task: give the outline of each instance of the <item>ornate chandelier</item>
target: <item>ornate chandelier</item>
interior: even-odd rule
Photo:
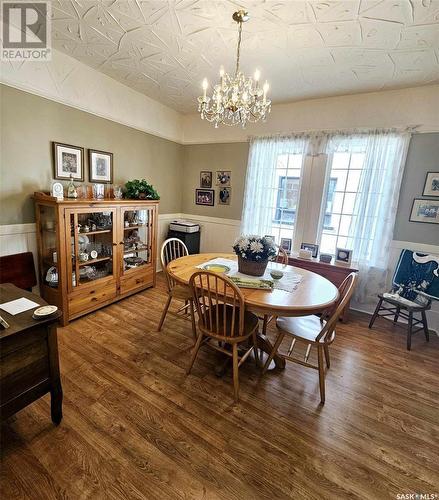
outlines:
[[[202,84],[203,95],[198,98],[198,110],[201,114],[201,118],[214,123],[215,129],[221,124],[232,126],[239,124],[244,128],[248,122],[254,123],[260,120],[265,121],[267,115],[271,110],[271,102],[267,97],[269,86],[267,80],[261,89],[259,83],[260,73],[257,69],[253,79],[246,77],[239,69],[242,32],[242,24],[250,19],[247,11],[239,10],[233,14],[233,20],[239,25],[236,64],[234,76],[225,73],[224,68],[220,67],[220,82],[213,87],[212,97],[207,97],[208,80],[204,79]]]

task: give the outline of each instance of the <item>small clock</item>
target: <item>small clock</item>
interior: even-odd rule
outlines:
[[[58,200],[62,200],[64,197],[64,189],[62,183],[58,182],[54,182],[52,186],[52,196],[57,198]]]
[[[90,255],[92,259],[96,259],[98,255],[98,252],[96,250],[92,250],[90,253]]]

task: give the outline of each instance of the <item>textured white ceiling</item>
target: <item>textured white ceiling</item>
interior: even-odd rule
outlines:
[[[240,6],[248,9],[252,19],[244,25],[241,53],[242,70],[252,74],[257,67],[270,83],[270,96],[275,103],[309,98],[428,84],[439,81],[439,0],[381,0],[311,1],[289,0],[268,1],[154,0],[53,0],[52,5],[54,47],[125,84],[182,112],[196,112],[196,98],[201,92],[201,81],[206,75],[210,82],[217,80],[219,67],[223,64],[230,73],[234,70],[237,35],[237,26],[230,17]]]

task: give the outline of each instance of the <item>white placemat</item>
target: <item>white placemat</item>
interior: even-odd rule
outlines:
[[[283,290],[289,292],[293,292],[302,280],[302,276],[290,271],[283,271],[284,273],[283,277],[279,280],[274,280],[270,275],[270,269],[268,266],[263,276],[257,277],[259,279],[269,280],[273,282],[275,289]],[[238,265],[237,261],[218,257],[220,258],[215,258],[195,267],[202,269],[209,264],[217,264],[226,266],[231,269],[225,274],[230,277],[235,276],[249,278],[256,278],[251,276],[238,272]]]

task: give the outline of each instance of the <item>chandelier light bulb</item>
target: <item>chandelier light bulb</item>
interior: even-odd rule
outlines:
[[[222,66],[221,65],[219,73],[221,78],[223,78],[225,73],[224,67]]]
[[[257,68],[254,75],[254,78],[255,82],[258,82],[260,78],[260,72]]]
[[[203,90],[207,90],[208,87],[208,83],[207,78],[204,78],[202,82],[202,86]]]

